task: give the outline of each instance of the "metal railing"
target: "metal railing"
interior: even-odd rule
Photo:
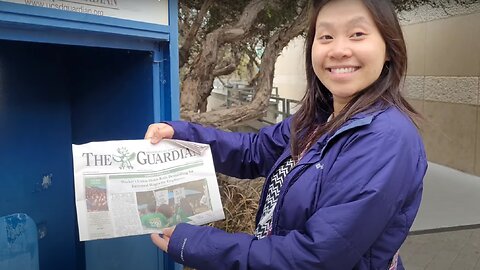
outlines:
[[[279,97],[277,87],[273,87],[272,92],[266,112],[262,118],[257,120],[270,124],[274,124],[279,122],[285,119],[294,113],[297,109],[300,102],[296,100]],[[225,103],[228,108],[232,106],[245,104],[250,102],[253,100],[254,92],[254,88],[253,88],[238,84],[230,86],[224,86],[225,91],[226,89]]]

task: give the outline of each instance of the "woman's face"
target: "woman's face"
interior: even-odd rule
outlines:
[[[335,112],[338,113],[350,100],[355,94],[369,86],[378,79],[387,58],[386,53],[386,45],[369,11],[361,0],[334,0],[326,4],[317,15],[315,37],[312,48],[312,62],[315,73],[324,86],[332,93]]]

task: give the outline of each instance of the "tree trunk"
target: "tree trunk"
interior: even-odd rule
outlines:
[[[199,114],[191,110],[182,111],[181,117],[186,120],[212,126],[227,128],[247,120],[258,118],[266,111],[271,94],[275,64],[277,57],[290,40],[299,35],[305,30],[308,20],[308,5],[305,5],[297,19],[287,28],[283,31],[275,33],[269,40],[262,56],[259,72],[258,81],[254,97],[251,103],[227,109],[217,110]]]
[[[214,77],[212,72],[215,68],[218,61],[218,55],[220,46],[226,43],[238,41],[244,37],[252,26],[258,14],[265,6],[265,0],[254,0],[247,5],[235,26],[227,26],[219,28],[207,34],[206,38],[202,45],[202,50],[195,62],[190,71],[186,76],[182,86],[180,98],[181,108],[181,113],[186,111],[196,113],[199,111],[201,97],[210,96]]]
[[[189,56],[190,58],[190,53],[192,45],[193,45],[198,32],[208,11],[210,7],[214,2],[214,0],[207,0],[203,2],[200,10],[197,15],[194,21],[183,38],[183,43],[179,51],[179,64],[180,68],[184,66],[188,61]]]

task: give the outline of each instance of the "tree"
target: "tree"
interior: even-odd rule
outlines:
[[[243,121],[256,118],[263,114],[267,107],[271,92],[276,59],[285,46],[294,38],[303,34],[308,22],[308,10],[311,2],[316,0],[247,0],[225,1],[203,0],[179,0],[179,22],[180,46],[179,51],[181,75],[181,115],[183,119],[217,127],[226,128]],[[250,84],[255,90],[252,102],[246,105],[214,111],[206,112],[207,99],[212,92],[214,79],[219,76],[230,74],[237,70],[245,58],[247,67],[254,71],[255,75],[251,79]],[[410,10],[416,7],[427,4],[433,7],[445,7],[453,3],[467,5],[475,2],[475,0],[391,0],[398,11]],[[259,56],[257,51],[259,47],[264,51]]]
[[[272,86],[275,60],[281,51],[291,39],[301,34],[306,29],[308,0],[257,0],[229,1],[227,6],[224,2],[209,0],[204,1],[187,0],[180,2],[180,30],[181,42],[180,53],[180,66],[184,75],[181,86],[181,114],[183,119],[221,127],[228,127],[239,122],[257,117],[262,114],[267,105]],[[249,66],[258,66],[258,71],[252,84],[256,91],[252,102],[247,105],[219,111],[206,112],[206,100],[211,93],[214,77],[229,74],[236,70],[241,60],[247,58]],[[265,48],[259,62],[255,49],[259,46]]]

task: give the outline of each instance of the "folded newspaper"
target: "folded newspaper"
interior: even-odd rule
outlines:
[[[93,142],[80,145],[72,145],[74,168],[75,195],[80,241],[154,233],[182,222],[199,225],[222,219],[224,215],[211,153],[209,145],[183,141],[166,139],[154,145],[147,140],[132,140]]]

